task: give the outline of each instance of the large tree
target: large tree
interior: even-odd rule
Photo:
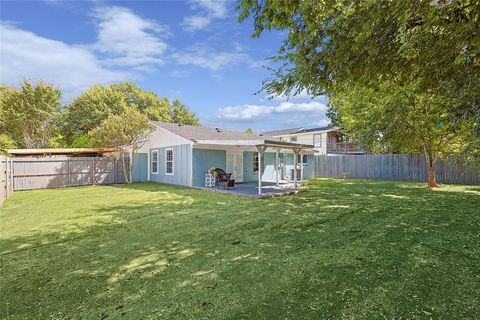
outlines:
[[[3,140],[8,141],[7,145],[17,145],[29,148],[42,148],[50,146],[51,138],[56,132],[58,125],[58,119],[60,114],[61,90],[49,84],[40,81],[34,84],[28,80],[24,80],[21,89],[17,90],[10,88],[2,87],[0,94],[1,129],[4,136]]]
[[[137,152],[147,140],[153,129],[147,116],[132,108],[128,107],[121,114],[115,115],[111,115],[98,126],[89,132],[91,143],[97,147],[111,147],[118,148],[122,156],[124,176],[127,183],[131,183],[134,164]],[[129,161],[126,161],[125,154],[129,154]]]
[[[179,100],[177,99],[173,101],[171,108],[171,114],[172,122],[181,124],[197,126],[201,126],[199,120],[195,114],[184,104]]]
[[[123,113],[127,108],[131,108],[147,115],[150,120],[154,120],[168,122],[176,122],[188,124],[198,120],[184,104],[177,100],[171,105],[168,99],[159,97],[156,93],[143,90],[132,83],[122,82],[122,83],[105,86],[97,85],[90,88],[79,96],[68,105],[65,115],[65,124],[63,132],[65,137],[66,143],[72,146],[89,145],[88,132],[99,125],[104,120],[111,115],[117,115]]]
[[[450,129],[460,128],[480,136],[480,2],[476,0],[393,1],[315,0],[291,1],[269,1],[239,0],[240,22],[253,15],[255,30],[254,36],[260,36],[264,30],[276,29],[288,31],[288,36],[273,59],[272,77],[264,81],[262,89],[273,95],[294,94],[304,90],[315,96],[325,94],[330,97],[332,112],[341,121],[344,107],[340,102],[349,100],[351,95],[366,93],[364,99],[371,98],[368,104],[380,103],[376,95],[371,95],[367,90],[381,88],[383,83],[390,83],[394,88],[393,92],[383,90],[386,99],[402,90],[414,101],[423,101],[427,97],[436,97],[427,104],[436,103],[434,109],[448,119]],[[359,118],[367,116],[352,103],[349,112]],[[473,151],[479,146],[474,141],[462,141]],[[400,114],[382,119],[387,127]],[[433,125],[429,114],[422,119],[418,122]],[[341,124],[351,131],[353,124],[345,120]],[[415,137],[411,137],[402,147],[411,146]],[[368,119],[359,119],[368,125]],[[395,109],[391,112],[399,112],[403,110]],[[371,129],[375,132],[373,123]]]
[[[438,158],[460,154],[462,145],[469,138],[467,122],[460,123],[442,107],[442,103],[448,103],[450,98],[433,92],[417,92],[415,81],[405,86],[398,86],[393,82],[387,81],[374,87],[367,87],[351,85],[339,94],[331,98],[330,103],[334,104],[340,115],[340,123],[349,130],[350,136],[356,140],[364,149],[376,153],[414,153],[423,152],[427,160],[428,176],[428,185],[436,188],[435,169],[435,163]]]

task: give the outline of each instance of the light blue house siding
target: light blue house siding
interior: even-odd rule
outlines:
[[[291,175],[291,171],[294,167],[294,155],[292,154],[284,154],[284,160],[283,158],[285,179],[289,180],[292,179]],[[305,179],[313,177],[314,169],[314,156],[312,155],[307,155],[307,162],[304,166],[304,177]]]
[[[192,164],[191,152],[192,152],[190,144],[183,144],[170,147],[153,148],[149,150],[151,154],[156,149],[158,152],[158,173],[150,172],[150,181],[187,186],[190,186],[190,180]],[[166,149],[173,148],[173,161],[174,165],[173,174],[171,175],[166,174],[166,165],[165,161],[166,157]],[[151,155],[149,159],[153,159]]]
[[[276,181],[275,162],[275,153],[270,152],[266,152],[262,159],[262,180],[272,182]],[[244,152],[244,182],[254,181],[258,181],[258,174],[253,172],[253,157],[256,152]],[[279,153],[280,162],[284,164],[284,172],[279,174],[279,179],[291,180],[291,171],[294,166],[294,159],[293,154],[285,154]],[[304,165],[304,178],[310,178],[313,176],[314,168],[314,155],[307,155],[307,164]]]
[[[221,168],[225,170],[226,166],[226,150],[200,149],[194,148],[192,153],[193,157],[193,186],[202,187],[205,183],[205,175],[210,167],[216,167]]]
[[[134,163],[133,166],[133,180],[136,182],[141,182],[148,181],[148,154],[146,153],[137,153],[135,157]]]

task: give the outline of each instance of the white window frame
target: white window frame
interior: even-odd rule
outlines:
[[[165,175],[174,175],[174,152],[173,148],[166,148],[165,151]],[[170,162],[172,163],[172,171],[171,173],[167,172],[167,163]],[[172,160],[170,161],[168,161],[167,155],[169,150],[170,151],[172,152]]]
[[[152,150],[151,153],[151,173],[154,174],[158,174],[158,167],[159,163],[158,150]],[[154,167],[153,163],[156,162],[156,171],[154,171]],[[154,154],[156,154],[156,160],[154,160]]]
[[[252,159],[252,170],[253,174],[258,174],[259,164],[258,153],[256,153],[254,152]],[[255,170],[255,162],[256,164],[257,170]]]
[[[297,156],[297,161],[298,164],[302,164],[303,163],[304,167],[306,165],[308,165],[308,155],[304,154],[300,155],[299,153]],[[300,160],[302,161],[298,161],[299,160],[298,157],[302,157],[301,158]],[[302,162],[304,159],[306,162]]]

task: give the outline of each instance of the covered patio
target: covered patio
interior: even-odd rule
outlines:
[[[235,184],[235,188],[200,188],[198,189],[206,190],[214,192],[224,193],[236,195],[259,198],[266,198],[276,196],[287,195],[297,193],[302,190],[294,187],[293,183],[280,183],[278,184],[270,182],[263,182],[262,187],[261,194],[259,194],[258,189],[258,182],[247,182]],[[300,181],[298,184],[299,185],[303,184]]]
[[[258,158],[258,165],[255,166],[257,180],[253,181],[243,178],[235,183],[233,188],[213,187],[202,187],[200,188],[218,192],[248,196],[252,196],[260,198],[294,193],[298,192],[298,187],[304,179],[304,167],[303,156],[313,155],[313,145],[266,139],[261,140],[243,141],[197,141],[197,148],[209,150],[215,149],[240,150],[235,152],[249,152]],[[227,159],[225,172],[234,172],[234,180],[238,162],[243,162],[243,156],[240,155],[241,160],[229,165],[229,153],[227,150]],[[293,162],[288,166],[290,173],[287,180],[285,176],[286,166],[281,160],[285,154],[290,154]],[[267,161],[266,154],[268,150],[268,173],[267,170]],[[269,177],[266,180],[264,173]],[[196,187],[201,187],[197,183]]]

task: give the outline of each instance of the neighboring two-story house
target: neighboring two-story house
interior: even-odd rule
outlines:
[[[270,136],[281,139],[281,141],[292,142],[314,145],[314,149],[317,154],[364,154],[365,152],[358,148],[356,144],[348,139],[346,135],[342,134],[340,126],[329,126],[327,127],[321,127],[308,129],[301,127],[281,130],[264,132],[261,134],[264,136]]]

